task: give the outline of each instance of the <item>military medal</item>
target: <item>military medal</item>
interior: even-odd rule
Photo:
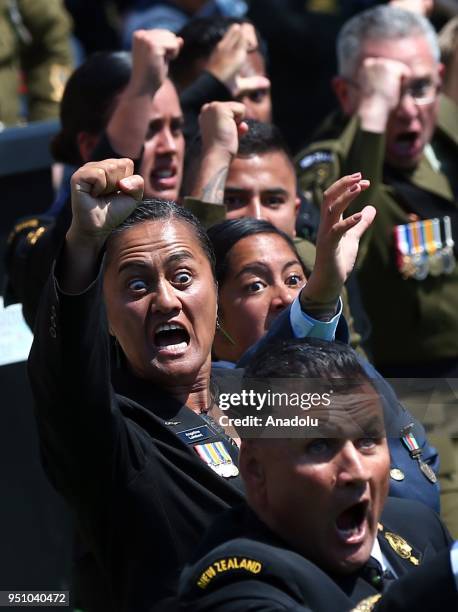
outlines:
[[[428,219],[423,221],[422,220],[423,231],[425,239],[424,242],[427,255],[429,263],[429,273],[433,276],[437,276],[441,274],[442,270],[442,258],[435,255],[437,250],[434,238],[433,225],[433,220]],[[438,263],[440,264],[438,267]]]
[[[427,277],[429,270],[429,264],[428,259],[425,255],[425,249],[423,241],[422,227],[421,222],[416,221],[408,224],[407,229],[409,234],[412,254],[412,260],[415,270],[413,276],[416,280],[423,280]]]
[[[220,441],[203,444],[193,446],[197,453],[204,462],[219,475],[225,478],[235,477],[240,473],[237,467],[233,462],[229,453],[221,441]]]
[[[405,279],[412,277],[415,271],[415,267],[412,261],[407,234],[407,225],[399,225],[395,227],[395,241],[397,252],[397,266],[400,272]]]
[[[430,466],[430,465],[419,459],[419,466],[422,472],[430,482],[434,483],[433,484],[437,482],[437,478],[434,472]]]
[[[445,240],[445,245],[442,250],[443,272],[447,274],[451,274],[455,267],[456,262],[453,251],[454,243],[451,230],[451,222],[449,216],[445,216],[443,219],[444,232]]]
[[[431,276],[439,276],[443,271],[443,262],[441,253],[442,243],[440,236],[440,223],[438,218],[430,219],[424,221],[426,240],[426,248],[429,259],[429,268]]]
[[[410,431],[413,425],[409,425],[406,429],[404,434],[401,439],[404,444],[409,452],[410,456],[418,462],[419,467],[421,471],[424,475],[431,483],[435,484],[437,481],[436,475],[430,466],[421,459],[422,451],[414,435]]]

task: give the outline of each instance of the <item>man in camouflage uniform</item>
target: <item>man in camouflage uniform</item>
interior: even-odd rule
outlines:
[[[339,176],[359,171],[371,181],[371,188],[350,207],[349,215],[359,210],[363,200],[374,205],[378,211],[375,221],[362,240],[358,264],[358,279],[364,304],[372,324],[370,348],[375,364],[386,377],[458,377],[458,268],[455,264],[455,243],[458,238],[457,194],[458,108],[451,100],[439,95],[442,70],[436,36],[428,21],[415,14],[386,6],[379,6],[356,16],[343,27],[338,40],[339,75],[333,82],[342,112],[327,121],[316,141],[298,156],[297,165],[301,189],[319,205],[324,190]],[[446,446],[441,440],[444,511],[450,527],[458,534],[458,498],[453,509],[450,505],[453,496],[457,499],[458,481],[451,440]],[[447,435],[456,433],[449,422]]]
[[[61,0],[0,0],[0,121],[5,127],[21,123],[22,116],[20,100],[21,78],[22,72],[27,93],[27,121],[33,121],[57,117],[64,86],[72,67],[72,59],[69,41],[71,22],[64,8]]]

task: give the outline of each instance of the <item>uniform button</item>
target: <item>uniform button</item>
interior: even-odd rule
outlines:
[[[56,309],[54,305],[52,305],[51,308],[51,313],[55,318],[56,314]]]
[[[54,328],[56,325],[56,319],[55,315],[51,315],[50,320],[51,320],[51,324]]]
[[[52,326],[49,328],[49,332],[51,336],[51,337],[55,339],[57,335],[56,330],[54,326]]]
[[[404,480],[405,476],[402,470],[401,470],[397,468],[392,468],[390,471],[390,476],[393,480],[400,481]]]

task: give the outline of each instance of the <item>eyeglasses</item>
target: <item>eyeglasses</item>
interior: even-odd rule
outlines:
[[[401,99],[407,94],[414,100],[415,104],[420,106],[430,104],[436,99],[437,93],[439,88],[437,83],[427,77],[413,80],[402,88],[401,93]]]
[[[431,104],[436,98],[439,89],[439,85],[436,82],[429,78],[419,78],[409,81],[411,82],[404,84],[401,90],[400,102],[405,95],[409,95],[417,106],[421,106]],[[346,79],[347,82],[356,89],[361,89],[360,85],[350,79]]]

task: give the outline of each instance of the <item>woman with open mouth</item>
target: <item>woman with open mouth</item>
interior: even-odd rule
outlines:
[[[217,290],[212,249],[205,233],[191,214],[173,203],[156,200],[139,203],[143,193],[143,178],[133,174],[133,163],[127,159],[88,163],[72,175],[72,222],[43,296],[29,365],[45,467],[53,484],[75,510],[80,531],[108,580],[117,610],[142,611],[165,608],[164,599],[174,594],[177,574],[195,550],[212,516],[243,499],[237,468],[237,449],[223,432],[214,430],[208,418],[214,408],[210,382],[212,346],[217,317]],[[343,221],[341,212],[365,187],[360,175],[342,178],[328,191],[318,247],[317,264],[303,292],[307,304],[320,304],[334,311],[341,286],[354,263],[359,239],[376,214],[372,206]],[[111,377],[109,334],[115,338],[118,357]]]

